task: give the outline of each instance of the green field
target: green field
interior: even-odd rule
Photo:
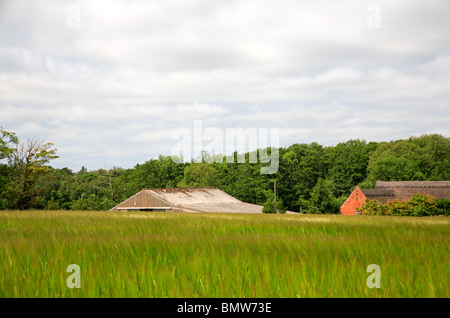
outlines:
[[[389,217],[375,216],[211,214],[119,212],[34,211],[0,211],[0,297],[290,297],[450,297],[449,239],[450,221],[448,217]],[[65,271],[71,263],[81,267],[81,288],[68,289],[66,281],[70,274]],[[367,288],[366,279],[372,274],[365,271],[370,264],[379,264],[381,273],[381,288]]]

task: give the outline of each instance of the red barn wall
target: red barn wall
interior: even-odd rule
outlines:
[[[366,197],[359,187],[358,185],[342,205],[340,209],[341,210],[341,214],[346,215],[353,215],[356,210],[356,208],[358,208],[365,202],[366,198]]]

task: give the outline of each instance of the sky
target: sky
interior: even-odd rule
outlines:
[[[53,0],[0,0],[0,127],[16,133],[21,140],[36,139],[54,143],[59,158],[50,163],[55,168],[69,167],[76,172],[83,166],[90,170],[117,167],[130,168],[160,155],[171,155],[177,142],[172,134],[180,129],[194,133],[195,122],[225,134],[226,129],[266,129],[279,131],[278,146],[287,147],[295,143],[318,143],[328,147],[354,138],[369,141],[387,141],[434,133],[450,136],[450,0],[328,1],[268,0],[181,0],[147,1],[119,0],[111,1]]]

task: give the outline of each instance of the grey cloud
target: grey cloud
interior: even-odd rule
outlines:
[[[435,132],[449,135],[450,107],[449,77],[450,71],[448,1],[436,0],[431,4],[418,1],[316,1],[307,3],[296,1],[230,1],[217,3],[205,0],[181,1],[20,1],[3,1],[0,14],[0,124],[24,137],[46,138],[56,144],[61,157],[55,165],[79,167],[84,164],[93,168],[117,165],[130,166],[159,154],[171,154],[170,131],[180,127],[192,129],[194,120],[203,120],[204,127],[280,128],[281,145],[315,141],[329,145],[356,137],[378,141],[408,137],[412,134]],[[368,6],[374,2],[381,9],[381,27],[373,30],[367,26]],[[69,4],[78,4],[81,15],[80,29],[67,27]],[[134,156],[123,155],[121,151],[125,146]]]

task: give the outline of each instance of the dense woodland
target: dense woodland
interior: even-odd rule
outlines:
[[[33,140],[24,142],[19,140],[15,133],[7,131],[0,127],[0,209],[57,209],[80,210],[107,210],[144,188],[198,187],[217,187],[242,201],[262,205],[273,197],[274,184],[276,180],[277,201],[290,211],[309,213],[339,213],[339,207],[357,184],[362,188],[373,188],[376,180],[392,181],[409,180],[450,180],[450,138],[435,134],[387,142],[367,142],[363,140],[350,140],[327,148],[317,143],[294,144],[286,148],[279,148],[279,171],[274,174],[261,174],[260,169],[263,163],[248,163],[249,153],[245,154],[247,163],[210,162],[208,155],[204,153],[201,158],[187,163],[175,163],[170,156],[161,155],[156,159],[152,159],[128,169],[116,167],[108,170],[102,169],[92,171],[82,168],[79,172],[67,168],[57,169],[51,167],[51,160],[58,157],[53,144]]]

